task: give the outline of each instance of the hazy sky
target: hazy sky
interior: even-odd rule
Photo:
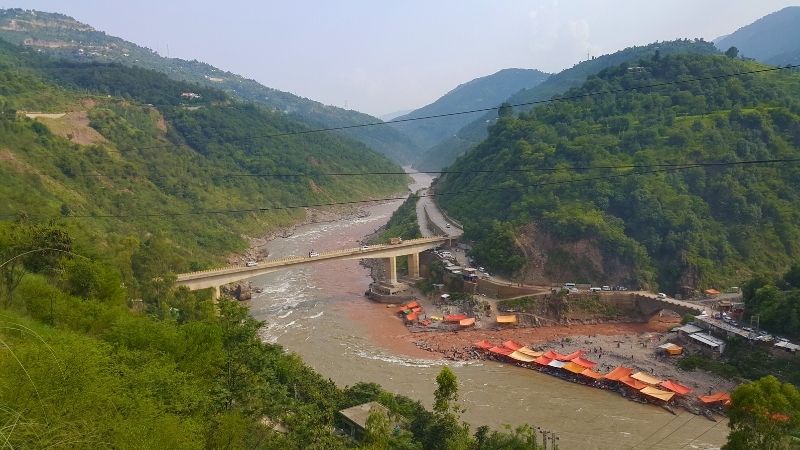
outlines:
[[[23,0],[16,2],[0,0],[2,7],[19,7],[67,14],[98,29],[158,51],[162,55],[199,60],[254,79],[266,85],[337,106],[345,106],[375,115],[419,107],[432,101],[462,82],[510,67],[534,68],[555,73],[587,57],[612,52],[629,46],[661,40],[701,37],[711,41],[767,14],[800,1],[760,0],[671,0],[569,1],[373,0],[283,1],[201,0],[183,1],[161,0]]]

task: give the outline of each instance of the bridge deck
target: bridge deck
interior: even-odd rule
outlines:
[[[438,236],[407,240],[399,244],[386,244],[370,245],[367,249],[355,248],[320,252],[318,256],[309,257],[299,256],[292,256],[284,258],[262,261],[258,265],[249,267],[239,265],[178,274],[176,281],[182,282],[230,274],[257,272],[272,268],[278,268],[299,265],[332,259],[343,258],[350,256],[358,256],[362,258],[379,257],[388,252],[430,244],[447,242],[453,238]]]

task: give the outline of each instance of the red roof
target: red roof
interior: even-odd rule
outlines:
[[[504,356],[507,356],[514,352],[513,351],[505,347],[493,347],[489,349],[487,351]]]
[[[418,313],[416,312],[412,312],[412,313],[407,315],[406,318],[409,321],[416,321],[418,318]]]
[[[447,322],[459,322],[464,319],[468,318],[468,316],[464,314],[451,314],[453,315],[448,315],[444,317],[444,321]]]
[[[581,375],[583,375],[593,379],[600,379],[604,376],[603,375],[588,368],[582,372],[581,371]]]
[[[574,352],[567,355],[565,355],[561,358],[557,358],[563,361],[570,361],[574,359],[583,355],[585,351],[581,350],[578,350]]]
[[[557,352],[550,350],[548,350],[542,355],[550,359],[563,360],[564,360],[565,356]]]
[[[699,397],[700,401],[707,404],[721,402],[725,404],[729,403],[731,399],[729,394],[725,392],[719,392],[708,395]]]
[[[589,369],[593,368],[597,363],[584,358],[580,356],[577,357],[571,360],[573,362],[579,365]]]
[[[512,350],[518,350],[518,349],[523,347],[524,346],[512,340],[510,340],[503,342],[503,346]]]
[[[482,340],[480,341],[475,343],[474,346],[482,349],[487,350],[493,347],[495,347],[495,345],[491,343],[486,340]]]
[[[681,395],[685,395],[691,392],[693,390],[688,387],[671,380],[667,380],[660,383],[660,386],[665,388],[671,391]]]
[[[413,301],[409,303],[400,307],[398,310],[398,312],[402,312],[408,309],[411,309],[420,305],[415,301]]]
[[[533,361],[536,362],[538,364],[546,366],[552,361],[552,359],[545,356],[541,356],[537,358]]]
[[[603,378],[615,381],[619,381],[622,377],[628,377],[633,371],[632,369],[620,366],[610,372],[606,374]]]
[[[630,387],[637,390],[640,390],[648,386],[648,385],[630,377],[631,376],[627,376],[620,378],[618,381],[625,384]]]

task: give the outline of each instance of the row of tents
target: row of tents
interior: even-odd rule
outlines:
[[[497,345],[485,340],[474,343],[475,347],[495,359],[513,363],[556,375],[563,375],[579,377],[575,380],[598,387],[610,387],[615,385],[635,391],[650,400],[665,404],[677,396],[688,399],[692,389],[673,380],[663,380],[641,371],[635,372],[630,368],[620,366],[605,374],[594,371],[597,363],[584,357],[586,351],[578,350],[569,354],[562,354],[552,350],[540,351],[531,349],[512,340]],[[698,397],[699,401],[706,406],[725,405],[730,403],[729,393],[720,392],[711,395]]]

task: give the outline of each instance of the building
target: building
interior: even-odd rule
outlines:
[[[709,334],[705,333],[694,333],[688,336],[691,342],[704,349],[713,353],[723,353],[725,346],[724,341]]]
[[[338,411],[343,420],[344,430],[351,438],[358,440],[362,438],[365,432],[369,416],[374,410],[378,413],[383,414],[391,419],[391,413],[386,407],[375,401],[371,401],[366,403]],[[395,428],[396,424],[392,428]]]

